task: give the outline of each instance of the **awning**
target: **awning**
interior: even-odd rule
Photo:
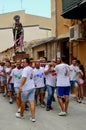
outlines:
[[[51,37],[43,39],[37,40],[35,40],[29,43],[33,45],[30,47],[34,48],[43,44],[44,44],[57,41],[61,40],[65,40],[69,39],[69,34],[70,36],[69,32],[64,34],[57,36],[59,37]]]
[[[56,37],[51,37],[47,38],[38,40],[35,40],[31,42],[32,46],[32,48],[39,46],[43,44],[45,44],[49,42],[55,41],[56,39]]]
[[[57,40],[60,40],[69,39],[70,35],[69,32],[58,36]]]
[[[82,19],[86,18],[86,0],[84,0],[78,4],[75,5],[77,6],[74,6],[68,10],[67,11],[63,11],[62,15],[64,18],[73,19],[78,19],[82,20]]]

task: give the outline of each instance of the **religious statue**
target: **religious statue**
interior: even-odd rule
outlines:
[[[15,53],[18,47],[21,49],[21,52],[24,52],[24,45],[23,41],[24,37],[24,32],[23,27],[21,22],[20,24],[20,16],[19,15],[15,15],[14,18],[15,23],[13,25],[13,33],[14,47],[14,51]]]

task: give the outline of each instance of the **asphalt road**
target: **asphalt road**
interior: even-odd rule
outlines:
[[[9,104],[8,99],[8,98],[2,96],[4,95],[0,94],[0,130],[86,130],[86,104],[80,103],[75,102],[72,98],[73,97],[70,97],[69,112],[67,116],[63,117],[58,116],[59,111],[60,113],[60,108],[58,103],[57,102],[53,102],[52,107],[53,105],[53,110],[47,112],[45,108],[41,108],[39,104],[36,108],[36,122],[34,123],[33,124],[30,120],[30,111],[25,111],[25,119],[20,119],[16,118],[15,114],[17,111],[17,107],[15,103],[15,101],[13,104]]]

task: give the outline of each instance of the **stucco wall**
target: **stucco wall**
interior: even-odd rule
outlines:
[[[45,49],[45,44],[43,44],[43,45],[35,47],[34,49],[33,47],[33,51],[31,52],[33,52],[33,56],[34,60],[38,60],[38,54],[37,56],[38,53],[37,52],[46,50]]]
[[[12,46],[13,46],[14,42],[13,44],[13,37],[12,30],[10,29],[5,29],[11,27],[12,27],[14,22],[13,17],[16,15],[20,15],[20,21],[24,27],[24,41],[29,42],[27,41],[38,39],[49,37],[51,36],[51,30],[48,29],[51,29],[51,18],[49,18],[38,16],[33,15],[29,14],[26,14],[24,10],[19,10],[21,11],[9,12],[11,13],[0,14],[0,43],[1,47],[0,48],[0,52]],[[34,26],[32,25],[39,25],[36,27],[37,26],[32,27],[30,26]],[[30,27],[26,27],[27,26],[28,26]]]
[[[57,24],[60,26],[57,27],[58,33],[58,35],[64,34],[68,32],[69,32],[69,27],[71,24],[71,20],[67,19],[65,19],[61,16],[62,12],[62,0],[58,0],[57,5],[57,17],[58,15],[57,20]]]
[[[11,27],[13,26],[14,19],[12,18],[16,15],[19,15],[20,17],[20,21],[22,22],[23,26],[30,25],[35,25],[33,24],[37,25],[36,24],[42,27],[51,29],[51,18],[48,18],[34,15],[28,14],[26,14],[24,10],[19,10],[21,11],[16,11],[8,13],[0,14],[0,28]]]
[[[52,36],[51,35],[51,30],[41,29],[40,30],[39,26],[27,26],[29,27],[24,27],[24,41],[27,42],[32,40],[41,39],[48,37]],[[3,29],[1,30],[0,31],[0,38],[1,36],[0,41],[0,46],[1,44],[0,48],[0,52],[3,51],[8,48],[13,46],[14,45],[13,36],[12,29]]]

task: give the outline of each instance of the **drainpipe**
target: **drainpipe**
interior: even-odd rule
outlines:
[[[70,44],[69,47],[69,63],[71,64],[72,63],[73,53],[73,42],[71,41],[68,43]]]
[[[58,25],[57,27],[58,23],[57,25],[58,20],[57,13],[57,0],[55,0],[55,36],[58,37]]]
[[[58,37],[58,20],[57,7],[57,0],[55,0],[55,36],[57,40],[56,39],[55,44],[55,56],[56,54],[55,58],[57,55],[57,54],[58,48],[57,50],[58,39],[57,39]]]

